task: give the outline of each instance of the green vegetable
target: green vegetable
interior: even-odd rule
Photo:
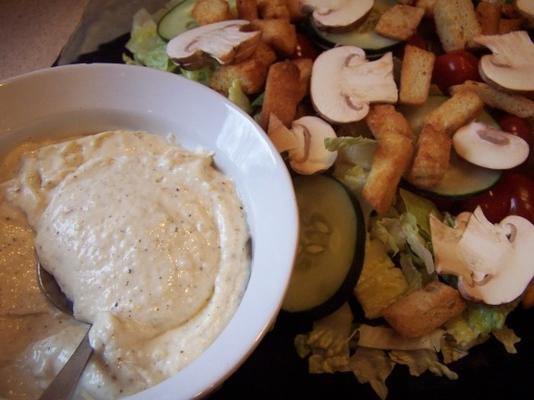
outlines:
[[[437,355],[433,350],[420,350],[404,351],[394,350],[388,354],[394,362],[408,366],[410,375],[415,376],[419,376],[428,370],[429,371],[438,376],[445,376],[452,380],[458,379],[458,375],[452,371],[445,365],[439,362]]]
[[[156,22],[152,18],[150,14],[144,9],[140,9],[134,16],[130,40],[126,43],[126,48],[133,54],[135,62],[149,67],[165,71],[173,71],[176,67],[169,59],[166,52],[166,42],[158,35]]]
[[[182,75],[188,79],[192,80],[207,86],[209,85],[209,82],[214,70],[212,66],[207,66],[200,69],[192,70],[180,69]]]
[[[411,214],[415,217],[417,225],[428,238],[431,238],[429,218],[432,213],[439,217],[439,212],[433,202],[401,188],[399,191],[400,196],[403,202],[407,212]]]
[[[400,258],[400,263],[401,269],[408,283],[409,288],[409,292],[410,292],[423,288],[423,275],[413,263],[413,259],[410,254],[405,253],[401,253]]]
[[[253,110],[248,97],[243,92],[241,88],[240,80],[237,79],[232,82],[228,92],[228,99],[238,106],[244,111],[248,114],[251,114]]]
[[[376,144],[376,140],[368,138],[361,136],[343,136],[345,137],[327,138],[325,140],[325,148],[330,151],[336,151],[340,149],[355,145],[370,144]]]
[[[517,353],[517,349],[515,348],[515,344],[522,340],[517,336],[513,330],[505,326],[498,330],[492,332],[493,336],[504,345],[507,352],[513,354]]]
[[[359,383],[369,383],[378,396],[383,400],[387,397],[388,390],[385,382],[395,366],[394,362],[390,359],[384,351],[359,347],[351,359],[351,368]]]
[[[262,107],[265,94],[265,92],[263,92],[259,95],[252,101],[251,106],[254,108],[260,108]]]

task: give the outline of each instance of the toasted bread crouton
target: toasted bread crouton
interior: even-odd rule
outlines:
[[[274,63],[269,69],[265,89],[265,93],[259,122],[262,127],[266,128],[268,124],[271,113],[274,113],[284,125],[289,126],[295,118],[297,106],[301,99],[300,88],[300,72],[298,66],[294,63],[290,61]]]
[[[290,19],[290,14],[285,0],[258,0],[258,12],[262,19]]]
[[[423,288],[415,291],[397,301],[387,308],[384,313],[384,317],[389,324],[402,336],[412,338],[424,336],[432,332],[444,324],[449,320],[461,314],[467,306],[457,290],[439,281],[435,281],[430,283]]]
[[[501,91],[481,82],[467,81],[463,84],[450,87],[451,94],[454,95],[462,91],[474,91],[482,100],[486,104],[491,107],[499,109],[522,118],[530,118],[534,117],[534,101],[524,96],[516,94],[511,94]]]
[[[410,170],[406,176],[407,180],[415,186],[419,188],[428,189],[437,185],[443,178],[448,168],[450,159],[450,153],[452,142],[450,135],[444,130],[429,124],[423,126],[419,136],[412,165]]]
[[[498,34],[499,30],[499,24],[501,17],[501,12],[502,6],[500,3],[496,3],[487,1],[481,1],[476,8],[476,12],[479,23],[481,27],[481,33],[484,35],[491,35]]]
[[[250,58],[255,59],[263,63],[267,67],[273,64],[277,59],[276,54],[272,48],[266,43],[262,41],[260,41],[254,52]]]
[[[435,55],[432,53],[414,46],[406,45],[404,53],[404,57],[402,63],[399,95],[400,103],[404,104],[419,105],[425,103],[428,97],[435,58]]]
[[[268,67],[260,61],[256,59],[251,58],[236,64],[221,66],[215,71],[210,80],[209,86],[213,89],[227,96],[228,91],[233,81],[238,80],[240,81],[242,91],[247,95],[260,93],[266,80]]]
[[[521,16],[518,10],[514,5],[515,4],[506,3],[502,5],[501,12],[503,17],[508,18],[513,18],[511,19],[520,18],[520,16]]]
[[[251,21],[257,19],[258,17],[257,0],[236,0],[236,6],[239,18],[242,19]]]
[[[291,22],[292,21],[297,21],[303,19],[305,16],[302,5],[300,0],[286,0],[287,6],[289,13]]]
[[[443,47],[446,52],[450,52],[464,49],[468,43],[471,45],[472,38],[481,34],[481,28],[476,16],[473,4],[471,0],[437,0],[434,6],[434,16],[437,32]]]
[[[534,305],[534,282],[531,282],[528,286],[523,295],[522,300],[522,305],[524,309],[532,308]]]
[[[509,33],[515,31],[521,30],[524,21],[520,18],[511,19],[501,18],[499,24],[498,33],[500,34],[504,34]]]
[[[410,6],[397,4],[384,12],[376,24],[375,31],[381,35],[394,39],[401,40],[406,40],[414,35],[421,20],[424,15],[424,9]]]
[[[197,0],[194,6],[192,11],[192,15],[196,22],[200,25],[206,25],[212,23],[228,20],[232,19],[233,17],[231,13],[229,5],[226,0]]]
[[[415,4],[417,6],[415,7],[423,8],[425,11],[425,16],[427,17],[431,17],[433,16],[433,12],[434,6],[437,0],[417,0]]]
[[[425,124],[430,124],[439,130],[443,130],[450,135],[454,134],[459,128],[465,125],[478,116],[484,105],[480,97],[474,91],[463,91],[456,94],[427,115],[425,119]]]
[[[291,61],[298,67],[300,75],[300,82],[299,91],[301,99],[305,97],[305,96],[309,94],[310,83],[312,71],[313,64],[313,60],[306,58],[301,58]]]
[[[413,155],[413,133],[408,123],[402,114],[396,111],[392,105],[373,105],[366,118],[367,123],[378,142],[373,158],[371,170],[363,189],[362,196],[379,214],[383,215],[389,210],[394,200],[398,184],[402,176],[409,166]]]
[[[251,24],[253,28],[261,30],[262,34],[262,40],[274,48],[274,50],[284,56],[289,56],[294,53],[297,45],[297,39],[295,26],[286,19],[267,19],[263,20],[254,20]]]

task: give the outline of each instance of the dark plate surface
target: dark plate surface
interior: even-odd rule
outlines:
[[[507,354],[502,344],[493,339],[472,349],[467,357],[448,366],[459,374],[459,380],[453,381],[427,373],[418,378],[409,376],[407,367],[397,365],[387,381],[389,392],[388,399],[459,400],[463,399],[476,400],[499,399],[503,400],[534,399],[534,309],[525,312],[520,306],[508,317],[508,324],[522,340],[517,346],[518,354]],[[300,359],[294,350],[293,341],[296,334],[309,332],[313,321],[297,318],[281,313],[272,331],[268,333],[258,347],[244,364],[215,392],[209,397],[213,399],[327,399],[331,398],[350,399],[378,399],[368,384],[360,385],[351,373],[313,375],[307,374],[307,361]],[[128,37],[124,35],[111,42],[104,44],[95,52],[81,56],[77,61],[82,63],[103,62],[122,63],[121,55]]]

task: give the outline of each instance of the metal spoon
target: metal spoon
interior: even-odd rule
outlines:
[[[93,348],[90,345],[88,336],[91,325],[89,327],[81,342],[63,367],[40,397],[39,400],[69,400],[89,359],[93,352]],[[39,262],[37,262],[37,272],[39,284],[42,291],[50,302],[58,309],[67,314],[73,316],[73,304],[61,290],[55,278],[43,268]]]

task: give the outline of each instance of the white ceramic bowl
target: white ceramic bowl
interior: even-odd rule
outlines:
[[[178,76],[142,67],[107,64],[93,64],[51,68],[16,77],[0,84],[0,153],[26,138],[41,135],[59,135],[63,136],[114,129],[144,130],[162,135],[173,134],[179,143],[188,148],[200,147],[213,151],[215,161],[219,168],[234,180],[246,211],[253,245],[253,256],[250,279],[243,298],[231,321],[208,349],[189,365],[172,377],[153,387],[130,397],[137,400],[146,399],[170,400],[202,396],[218,385],[239,366],[258,344],[278,312],[290,275],[295,253],[298,230],[298,215],[291,180],[283,162],[263,131],[252,119],[223,97],[207,88]]]

